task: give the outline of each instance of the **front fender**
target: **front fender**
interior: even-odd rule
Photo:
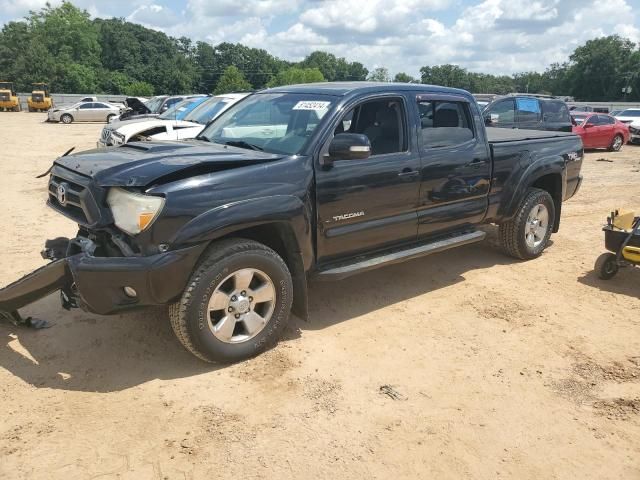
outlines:
[[[302,257],[305,269],[310,268],[313,258],[313,251],[311,223],[311,209],[300,198],[290,195],[274,195],[243,200],[219,206],[203,213],[192,219],[176,232],[170,243],[177,245],[209,242],[229,235],[237,231],[265,224],[284,223],[288,225],[295,236],[298,251]]]

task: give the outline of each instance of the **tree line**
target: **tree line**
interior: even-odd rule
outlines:
[[[384,66],[370,71],[361,63],[347,60],[327,52],[315,51],[299,62],[292,62],[275,57],[265,50],[226,42],[215,45],[200,41],[194,42],[186,37],[174,38],[160,32],[120,19],[91,19],[87,11],[78,8],[68,1],[57,7],[48,4],[39,11],[33,11],[22,21],[13,21],[3,25],[0,36],[0,81],[13,81],[19,91],[30,91],[32,82],[48,82],[55,93],[96,93],[147,96],[164,93],[172,94],[193,92],[216,93],[251,90],[280,85],[324,81],[364,80],[426,83],[466,89],[474,93],[493,93],[526,92],[570,96],[586,101],[640,100],[640,50],[632,41],[615,35],[591,40],[576,49],[565,63],[552,65],[543,72],[524,72],[511,75],[499,75],[471,72],[459,66],[451,64],[421,67],[418,79],[402,72],[392,77]]]

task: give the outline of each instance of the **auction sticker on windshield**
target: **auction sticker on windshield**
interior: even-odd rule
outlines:
[[[319,111],[327,109],[331,103],[327,101],[299,101],[293,108],[293,110],[308,110]]]

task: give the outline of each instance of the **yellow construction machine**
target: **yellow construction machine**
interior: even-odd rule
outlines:
[[[29,112],[40,111],[46,111],[53,107],[53,101],[50,95],[49,88],[48,84],[44,83],[33,83],[33,89],[31,95],[27,100]]]
[[[20,102],[19,98],[16,93],[13,82],[8,82],[0,81],[0,109],[6,111],[13,111],[17,112],[21,110]]]

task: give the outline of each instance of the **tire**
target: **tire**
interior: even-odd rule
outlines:
[[[290,273],[285,263],[277,253],[264,245],[251,240],[237,238],[220,241],[211,245],[194,271],[179,302],[170,306],[169,316],[174,333],[185,348],[197,357],[208,362],[232,363],[252,357],[275,345],[289,319],[293,297],[293,286]],[[268,298],[271,294],[272,301],[256,302],[251,293],[257,296],[259,291],[262,298]],[[247,271],[252,274],[248,288],[245,281],[237,278],[249,279]],[[264,322],[256,322],[256,313]]]
[[[608,150],[614,152],[620,151],[622,148],[624,144],[624,140],[622,136],[618,134],[616,135],[615,135],[610,146]]]
[[[617,261],[616,255],[612,253],[603,253],[596,260],[594,269],[599,278],[603,280],[608,280],[612,278],[618,273],[619,267]]]
[[[555,223],[555,206],[551,195],[546,191],[531,187],[512,220],[499,224],[499,236],[501,245],[506,254],[519,259],[526,260],[538,258],[547,246]],[[533,221],[532,216],[537,220],[537,224]],[[544,218],[546,210],[546,221]]]
[[[73,117],[69,114],[64,114],[60,117],[60,121],[65,124],[71,124],[73,121]]]

